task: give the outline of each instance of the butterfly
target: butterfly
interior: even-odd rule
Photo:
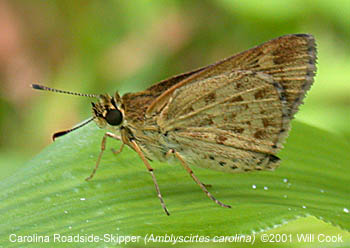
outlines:
[[[166,161],[171,157],[176,158],[193,179],[212,200],[222,207],[231,207],[219,201],[208,191],[206,186],[195,175],[190,167],[194,165],[230,173],[241,173],[260,170],[273,170],[279,165],[280,159],[276,156],[288,134],[290,127],[290,123],[312,84],[316,71],[316,47],[314,37],[309,34],[292,34],[282,36],[208,66],[175,76],[160,82],[139,93],[128,93],[121,96],[116,92],[113,96],[106,94],[97,95],[77,93],[55,89],[36,84],[31,85],[35,89],[44,90],[96,98],[99,100],[92,104],[93,116],[82,124],[72,129],[54,134],[54,139],[78,128],[93,120],[100,127],[107,130],[102,140],[101,149],[94,170],[86,180],[92,179],[100,163],[108,138],[120,140],[122,144],[119,150],[112,150],[116,154],[120,153],[125,145],[129,146],[138,154],[152,177],[162,207],[168,216],[169,212],[162,197],[150,160]]]

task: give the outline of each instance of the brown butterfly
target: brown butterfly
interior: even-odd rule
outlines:
[[[113,153],[121,152],[125,144],[137,152],[151,175],[163,209],[169,215],[161,194],[152,168],[148,161],[154,159],[165,161],[172,156],[178,160],[193,179],[212,200],[221,206],[231,208],[213,197],[194,174],[188,165],[194,165],[232,173],[260,170],[272,170],[278,166],[280,159],[275,155],[281,148],[290,128],[290,122],[311,85],[316,71],[316,48],[313,36],[308,34],[293,34],[279,37],[246,51],[205,67],[169,78],[154,85],[144,91],[136,93],[128,93],[120,97],[117,91],[113,96],[106,94],[102,95],[82,94],[54,89],[35,84],[31,85],[35,89],[99,98],[98,103],[92,103],[93,117],[81,125],[72,129],[54,134],[55,138],[78,128],[93,120],[102,128],[107,130],[102,140],[101,150],[93,172],[86,180],[92,179],[99,165],[105,147],[107,136],[122,141],[121,148]]]

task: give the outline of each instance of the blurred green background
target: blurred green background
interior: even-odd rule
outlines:
[[[310,33],[315,36],[318,47],[318,70],[315,82],[296,118],[308,123],[340,134],[350,140],[350,38],[350,2],[346,0],[320,1],[304,0],[287,0],[281,1],[265,0],[235,1],[225,0],[207,1],[148,1],[144,0],[132,1],[53,0],[49,1],[0,0],[0,179],[9,175],[51,142],[51,136],[53,132],[71,127],[91,115],[89,99],[35,91],[28,86],[32,83],[37,82],[52,87],[85,93],[113,93],[117,90],[122,93],[142,90],[154,83],[171,76],[211,63],[279,36],[291,33]]]

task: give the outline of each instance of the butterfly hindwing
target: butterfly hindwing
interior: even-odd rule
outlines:
[[[235,71],[188,84],[175,90],[169,101],[157,119],[157,123],[163,132],[168,133],[169,146],[178,144],[182,144],[188,148],[190,152],[208,154],[213,150],[213,156],[218,157],[217,151],[220,151],[221,161],[225,158],[231,161],[235,160],[237,168],[242,159],[252,164],[259,164],[259,160],[264,160],[268,154],[274,154],[281,146],[280,137],[281,133],[288,129],[289,120],[286,116],[287,108],[281,87],[278,83],[274,82],[272,77],[266,74],[249,71]],[[249,153],[261,154],[253,157]]]

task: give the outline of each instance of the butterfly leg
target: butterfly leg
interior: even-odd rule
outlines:
[[[101,149],[97,160],[96,163],[95,167],[90,176],[85,179],[87,181],[91,180],[95,174],[97,170],[101,159],[104,151],[105,149],[106,141],[107,137],[110,137],[119,140],[121,140],[121,137],[109,132],[106,132],[103,137],[101,144]],[[123,142],[121,149],[118,150],[122,150],[124,144]]]
[[[231,208],[231,206],[229,205],[224,204],[218,200],[213,196],[211,194],[207,189],[205,185],[202,183],[200,181],[194,174],[192,170],[190,168],[186,163],[182,156],[177,152],[174,150],[172,150],[172,151],[176,157],[180,161],[182,165],[192,178],[201,188],[206,194],[206,195],[216,203],[221,206],[227,208]]]
[[[145,157],[143,153],[140,148],[134,140],[130,140],[130,143],[134,149],[138,154],[147,168],[151,175],[157,192],[158,197],[162,206],[162,207],[167,215],[169,216],[170,214],[167,209],[164,202],[162,195],[161,195],[159,187],[155,176],[153,172],[153,169]]]
[[[173,154],[174,154],[175,151],[172,149],[170,149],[165,155],[166,159],[167,158]],[[205,188],[209,188],[213,186],[210,184],[206,184],[202,183],[202,184]]]
[[[111,148],[111,152],[112,151],[114,155],[116,155],[122,152],[122,151],[124,147],[125,143],[122,143],[122,144],[118,150],[116,150],[113,148]]]

